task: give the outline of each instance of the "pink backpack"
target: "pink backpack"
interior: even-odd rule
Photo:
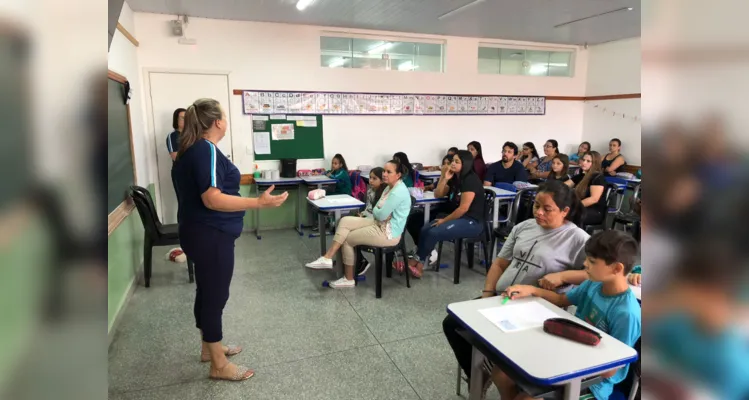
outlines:
[[[349,173],[352,186],[352,197],[353,197],[363,202],[366,202],[367,186],[364,181],[361,177],[361,173],[358,171],[353,171]]]

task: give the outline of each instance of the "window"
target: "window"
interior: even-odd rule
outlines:
[[[338,68],[354,68],[388,70],[443,72],[443,43],[406,42],[378,39],[352,38],[328,36],[320,37],[321,67]]]
[[[572,77],[574,70],[572,65],[574,52],[570,50],[561,50],[557,51],[522,49],[487,47],[480,46],[478,50],[478,72],[482,74],[492,74],[538,76],[549,76]]]

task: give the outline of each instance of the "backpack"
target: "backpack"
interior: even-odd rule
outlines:
[[[352,197],[353,197],[363,202],[366,202],[367,186],[364,181],[361,177],[361,173],[358,171],[354,171],[349,173],[350,178],[352,187]]]
[[[424,182],[420,180],[420,173],[415,168],[413,171],[413,176],[414,188],[421,188],[423,193],[424,185],[425,187]]]

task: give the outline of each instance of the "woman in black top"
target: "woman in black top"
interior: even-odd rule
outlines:
[[[180,245],[187,255],[195,263],[196,295],[194,309],[196,327],[200,330],[202,341],[201,361],[210,363],[210,378],[236,381],[251,378],[255,373],[245,367],[232,364],[226,357],[241,352],[240,346],[222,346],[222,313],[229,296],[229,289],[234,267],[234,253],[235,239],[241,235],[245,210],[280,206],[288,196],[286,192],[277,196],[271,195],[273,185],[258,198],[240,197],[240,171],[217,147],[217,143],[224,137],[227,127],[226,115],[217,101],[212,99],[199,99],[189,106],[185,113],[184,129],[180,136],[180,147],[172,169],[172,177],[178,200],[178,214]]]
[[[607,210],[607,203],[604,195],[606,184],[605,178],[601,169],[601,154],[595,151],[585,152],[585,154],[579,163],[581,171],[570,180],[566,182],[570,187],[574,187],[578,196],[582,201],[585,211],[583,218],[583,225],[597,225],[603,223]]]
[[[603,159],[601,165],[603,173],[607,175],[614,176],[619,172],[622,172],[623,168],[626,164],[624,156],[620,154],[621,146],[621,141],[614,137],[609,144],[609,152]]]
[[[471,152],[462,149],[454,157],[449,169],[444,170],[434,191],[435,198],[447,197],[454,209],[449,215],[432,221],[421,229],[417,247],[417,260],[409,260],[409,267],[414,277],[420,277],[427,258],[438,242],[460,238],[468,238],[477,236],[482,232],[484,223],[484,190],[482,182],[473,170],[474,161]]]
[[[558,154],[553,158],[552,162],[551,171],[546,181],[557,180],[563,183],[567,182],[570,178],[568,173],[569,167],[569,157],[564,154]]]

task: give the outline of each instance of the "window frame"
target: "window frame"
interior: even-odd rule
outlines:
[[[335,38],[348,39],[352,41],[356,39],[365,40],[373,40],[387,42],[409,43],[422,44],[431,44],[440,46],[440,54],[439,71],[431,70],[427,71],[415,69],[407,70],[399,70],[398,68],[376,69],[378,70],[404,72],[417,72],[440,73],[444,73],[446,64],[445,57],[445,48],[447,41],[443,39],[434,39],[428,38],[400,36],[380,35],[372,35],[366,34],[331,31],[321,31],[318,36],[319,56],[322,57],[324,50],[320,43],[324,37],[330,37]],[[326,69],[335,68],[324,65],[320,62],[319,66]],[[343,69],[365,69],[363,68],[355,68],[351,62],[352,66]],[[415,53],[413,56],[417,56]]]
[[[569,45],[552,45],[548,46],[528,45],[511,44],[492,42],[479,42],[476,52],[477,62],[477,73],[481,75],[495,75],[514,76],[535,77],[558,78],[574,78],[576,73],[576,68],[579,46]],[[571,53],[569,65],[570,74],[565,76],[536,75],[518,74],[509,74],[501,73],[501,69],[495,73],[490,73],[480,72],[478,67],[479,53],[482,48],[496,49],[500,51],[504,49],[509,50],[521,50],[525,52],[532,51],[559,52]],[[501,57],[500,64],[501,66]]]

